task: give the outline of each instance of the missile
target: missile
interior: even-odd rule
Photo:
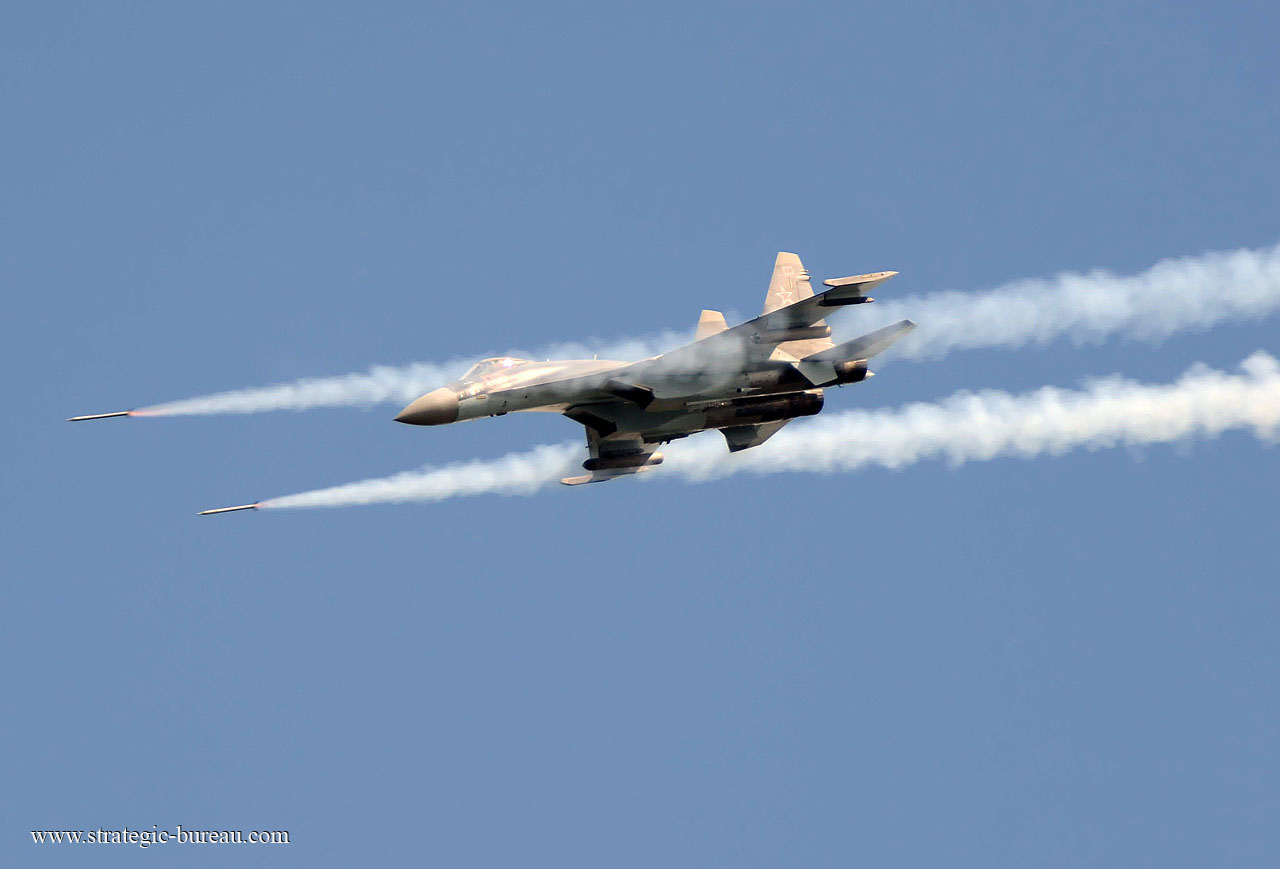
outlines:
[[[238,511],[258,509],[260,501],[255,503],[244,505],[219,508],[202,511],[197,515],[211,515]]]
[[[99,414],[70,417],[65,421],[82,421],[120,417],[126,417],[132,415],[133,411],[126,411],[122,412],[118,412]]]

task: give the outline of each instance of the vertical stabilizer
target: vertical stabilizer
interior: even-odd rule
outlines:
[[[810,277],[797,254],[788,252],[778,252],[762,315],[814,296],[810,283]]]
[[[695,334],[695,341],[704,339],[727,329],[727,324],[722,312],[711,310],[702,310]]]
[[[730,452],[736,452],[760,445],[771,437],[791,420],[785,419],[767,423],[723,428],[720,433],[725,437]]]
[[[762,315],[813,297],[814,293],[810,283],[810,277],[797,253],[778,252]],[[780,343],[777,348],[797,359],[829,348],[833,343],[828,339],[808,339]],[[825,320],[816,320],[812,325],[819,327],[826,325]]]

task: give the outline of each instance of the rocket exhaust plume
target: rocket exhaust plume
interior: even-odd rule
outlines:
[[[720,438],[704,437],[671,450],[663,471],[650,475],[650,479],[677,475],[693,483],[738,473],[821,472],[852,471],[872,464],[896,469],[927,459],[942,459],[953,465],[1002,457],[1030,458],[1044,454],[1059,455],[1070,450],[1165,443],[1217,436],[1230,429],[1245,429],[1268,443],[1280,436],[1280,362],[1260,350],[1243,361],[1237,374],[1222,373],[1197,363],[1170,385],[1147,385],[1116,377],[1092,380],[1076,391],[1049,387],[1018,395],[997,391],[962,392],[935,403],[917,403],[894,409],[847,412],[792,425],[753,451],[729,454]],[[552,485],[580,459],[581,445],[572,443],[539,447],[500,458],[434,467],[261,501],[258,509],[329,507],[416,501],[427,502],[477,494],[528,495]]]
[[[1022,346],[1067,336],[1078,342],[1097,341],[1114,334],[1145,340],[1158,340],[1182,330],[1205,329],[1220,323],[1260,318],[1280,309],[1280,247],[1215,253],[1163,261],[1135,276],[1119,276],[1103,271],[1016,282],[983,293],[939,292],[870,306],[886,323],[909,317],[922,325],[917,332],[894,347],[885,357],[912,359],[939,357],[954,350]],[[233,391],[172,402],[143,409],[135,415],[222,414],[348,406],[367,407],[383,403],[402,405],[459,375],[474,360],[460,359],[443,364],[423,363],[401,367],[376,367],[364,372]],[[656,355],[689,341],[685,332],[667,332],[649,337],[596,345],[559,345],[528,355],[532,358],[587,358],[594,353],[606,359],[636,360]],[[864,331],[868,322],[860,318],[857,327],[846,321],[833,338],[839,343],[855,336],[845,332]]]

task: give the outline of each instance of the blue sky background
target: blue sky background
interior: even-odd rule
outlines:
[[[976,3],[960,4],[8,4],[0,15],[3,181],[0,221],[6,423],[0,430],[4,778],[0,862],[12,865],[333,865],[422,863],[444,866],[1261,866],[1279,850],[1277,450],[1236,432],[1211,443],[888,471],[603,486],[444,503],[196,518],[197,510],[582,436],[565,419],[532,414],[431,431],[393,424],[396,407],[67,425],[61,419],[244,386],[575,339],[694,327],[700,307],[758,311],[776,250],[797,250],[816,278],[897,268],[881,295],[987,288],[1013,278],[1100,266],[1131,273],[1166,257],[1280,241],[1280,14],[1273,3]],[[964,387],[1023,389],[1113,372],[1167,382],[1196,360],[1231,367],[1254,349],[1280,350],[1276,318],[1166,340],[957,353],[941,361],[894,364],[872,383],[832,395],[833,410],[938,398]],[[31,845],[30,828],[146,827],[289,829],[294,845],[276,849],[98,846],[92,854]]]

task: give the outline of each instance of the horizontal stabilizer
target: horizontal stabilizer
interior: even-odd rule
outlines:
[[[826,280],[824,284],[831,289],[822,294],[820,304],[825,307],[862,303],[871,300],[868,296],[870,290],[897,275],[896,271],[879,272]]]
[[[908,318],[842,344],[805,358],[804,362],[834,362],[852,359],[868,359],[882,352],[905,335],[916,328],[916,324]]]
[[[806,357],[794,365],[814,385],[819,386],[840,381],[836,367],[855,360],[866,360],[882,352],[901,338],[916,328],[916,323],[907,319]],[[859,380],[868,375],[864,368]]]

